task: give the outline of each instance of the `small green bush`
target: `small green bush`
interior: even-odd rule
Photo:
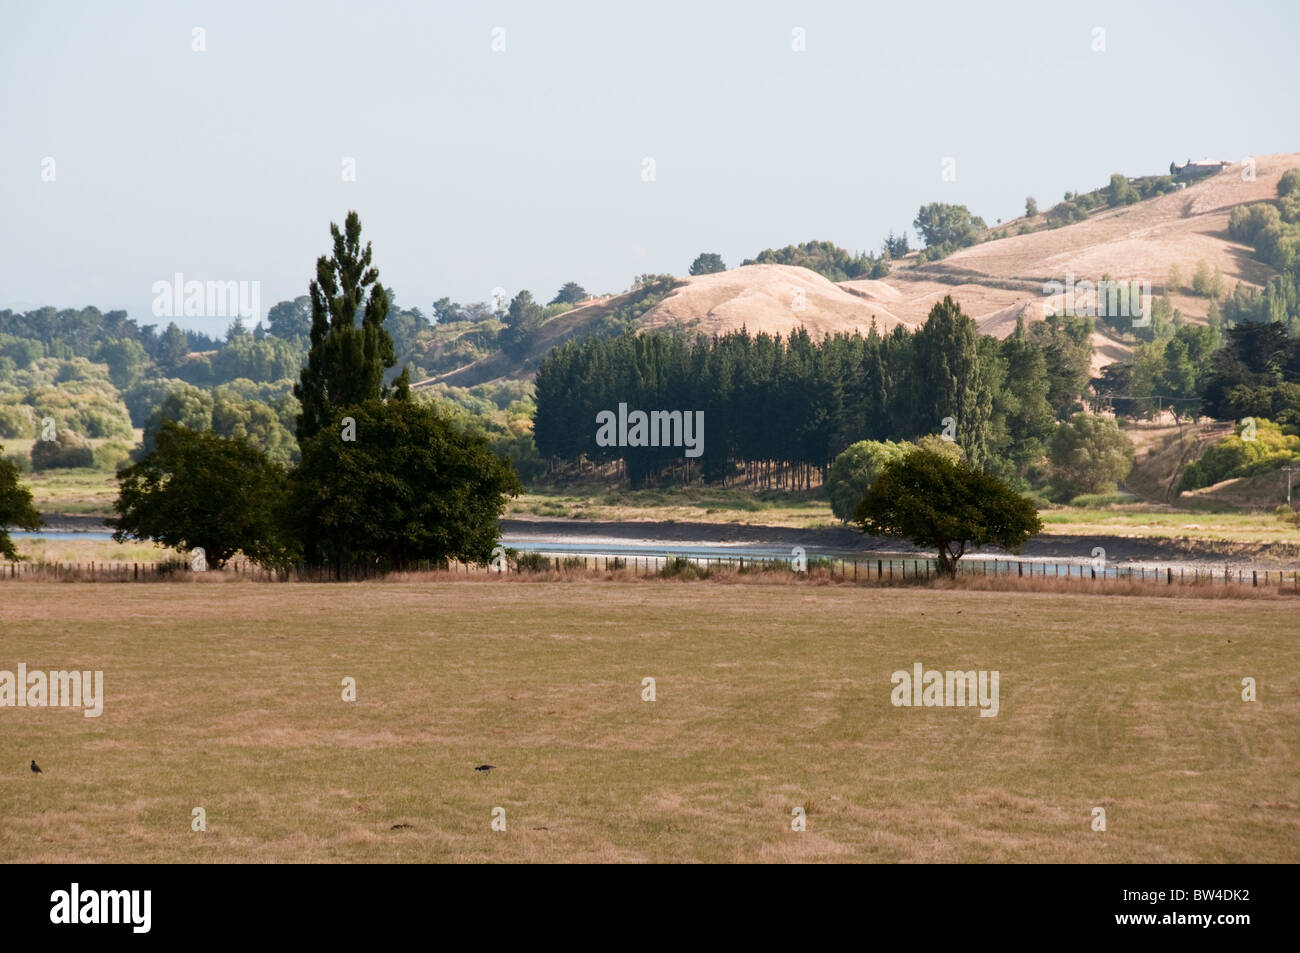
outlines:
[[[94,453],[88,442],[83,438],[69,430],[59,430],[54,440],[36,439],[31,451],[31,463],[34,470],[93,467],[95,464]]]

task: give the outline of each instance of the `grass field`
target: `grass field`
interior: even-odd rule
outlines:
[[[0,584],[0,669],[103,669],[106,703],[97,720],[72,710],[0,708],[0,861],[833,861],[1294,862],[1300,859],[1300,627],[1292,600],[1237,600],[680,582],[255,584],[214,580],[168,584]],[[918,661],[930,668],[998,669],[1000,714],[985,719],[974,709],[892,707],[890,675]],[[1257,678],[1259,701],[1241,700],[1241,679]],[[1090,830],[1093,807],[1106,808],[1108,830]],[[191,810],[205,808],[207,832],[191,832]],[[343,678],[356,678],[357,701],[341,700]],[[790,830],[795,806],[807,812],[807,831]],[[490,829],[495,806],[506,810],[506,831]],[[645,677],[656,678],[656,701],[640,698]]]

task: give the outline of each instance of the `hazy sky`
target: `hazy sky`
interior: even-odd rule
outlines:
[[[640,272],[684,273],[698,251],[718,251],[731,266],[767,247],[824,238],[855,251],[878,248],[887,231],[908,229],[920,203],[962,202],[990,222],[1018,216],[1029,193],[1045,207],[1069,191],[1102,186],[1111,172],[1160,173],[1174,160],[1300,151],[1300,75],[1294,45],[1300,24],[1296,3],[1042,3],[690,2],[628,3],[223,2],[5,3],[0,30],[0,307],[119,307],[152,324],[153,283],[183,272],[187,280],[259,281],[261,307],[305,293],[317,256],[329,250],[328,224],[358,210],[383,280],[409,308],[445,295],[464,303],[527,287],[544,302],[568,279],[596,292],[624,290]],[[956,182],[941,181],[943,158],[956,160]],[[227,319],[179,322],[219,332]],[[343,181],[343,157],[356,160],[356,182]],[[795,27],[804,30],[806,51],[792,50]],[[1095,27],[1104,29],[1105,52],[1093,52]],[[504,52],[493,51],[494,28],[504,29]],[[195,27],[202,28],[206,51],[193,51]],[[653,158],[655,181],[643,180],[645,158]]]

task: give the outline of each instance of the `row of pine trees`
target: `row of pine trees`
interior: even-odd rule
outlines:
[[[948,431],[973,465],[1019,482],[1040,457],[1056,420],[1076,410],[1087,382],[1090,326],[1062,321],[1038,322],[1002,341],[979,334],[975,324],[951,298],[944,298],[915,333],[899,326],[887,334],[837,334],[816,342],[801,328],[785,338],[743,330],[712,338],[653,333],[571,342],[552,351],[540,365],[536,380],[535,443],[554,471],[584,463],[611,466],[620,461],[634,486],[697,474],[708,481],[797,488],[815,485],[838,453],[859,440],[907,440]],[[698,460],[685,460],[681,448],[599,447],[596,416],[622,403],[630,410],[704,411],[704,449]]]

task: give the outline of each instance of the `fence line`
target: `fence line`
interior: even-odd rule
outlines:
[[[1033,577],[1194,585],[1276,586],[1279,590],[1300,593],[1300,570],[1198,567],[1117,566],[1086,563],[964,558],[957,563],[958,575]],[[558,555],[525,553],[523,562],[501,568],[457,562],[438,564],[430,562],[412,564],[397,572],[445,571],[454,575],[479,576],[575,571],[594,572],[629,571],[638,576],[674,573],[690,566],[703,571],[796,571],[793,559],[757,556],[690,556],[660,555],[624,556]],[[0,580],[115,582],[160,581],[202,575],[178,562],[90,562],[0,563]],[[914,583],[938,577],[934,558],[825,558],[808,556],[805,569],[844,581],[880,584],[895,582]],[[269,569],[241,559],[207,572],[254,582],[284,582],[363,581],[387,574],[373,567]]]

